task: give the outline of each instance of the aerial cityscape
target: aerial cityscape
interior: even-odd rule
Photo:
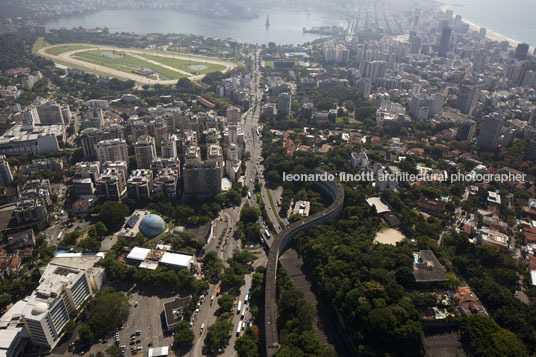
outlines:
[[[251,0],[3,0],[0,11],[0,357],[43,356],[223,356],[227,357],[372,356],[536,356],[536,40],[535,5],[524,0],[462,0],[451,3],[422,0]]]

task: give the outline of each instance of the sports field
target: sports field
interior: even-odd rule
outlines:
[[[40,44],[36,49],[39,54],[67,67],[81,69],[87,72],[110,76],[122,79],[131,79],[141,84],[174,84],[181,78],[187,77],[192,80],[200,80],[205,74],[217,71],[224,72],[235,67],[236,64],[216,58],[206,57],[199,57],[162,51],[158,52],[147,50],[86,44],[72,44],[50,45]]]

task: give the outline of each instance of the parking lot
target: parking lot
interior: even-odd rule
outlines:
[[[172,336],[165,338],[163,334],[162,321],[163,303],[170,299],[162,299],[157,296],[140,295],[139,293],[135,292],[129,295],[129,300],[131,304],[131,311],[123,329],[119,331],[119,346],[126,346],[125,355],[128,355],[132,349],[140,348],[139,352],[146,353],[148,348],[155,347],[171,346],[173,340]],[[135,339],[130,337],[135,335]]]
[[[171,346],[174,336],[164,337],[163,333],[162,324],[163,303],[174,299],[174,297],[161,297],[156,295],[151,295],[146,292],[143,295],[136,291],[128,293],[130,305],[130,310],[128,318],[121,330],[117,331],[118,341],[118,345],[125,347],[124,356],[134,355],[138,354],[143,356],[147,356],[148,348],[168,346],[170,356],[174,355]],[[83,355],[105,353],[107,348],[114,344],[114,332],[113,334],[105,340],[93,344],[89,350],[85,349]],[[68,352],[63,348],[59,347],[50,355],[65,356],[76,356],[81,354],[80,351]]]

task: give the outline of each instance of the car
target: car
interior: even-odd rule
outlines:
[[[137,349],[138,351],[143,349],[143,347],[142,346],[138,346]]]
[[[150,347],[154,344],[151,342],[150,342],[148,343],[148,347]]]
[[[141,335],[141,330],[137,330],[136,333],[136,335]]]
[[[132,340],[130,343],[130,345],[134,345],[135,344],[135,340]]]
[[[136,340],[137,345],[138,344],[142,342],[139,338],[138,340]]]
[[[137,354],[138,351],[137,350],[133,350],[132,352],[131,350],[131,355],[133,355]]]
[[[69,345],[68,352],[73,352],[75,350],[75,346],[70,346]]]

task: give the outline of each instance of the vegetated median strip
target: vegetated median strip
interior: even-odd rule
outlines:
[[[279,215],[276,210],[272,197],[271,193],[269,188],[265,188],[266,190],[270,205],[271,205],[272,209],[272,211],[281,228],[285,227],[284,226],[281,221]]]

